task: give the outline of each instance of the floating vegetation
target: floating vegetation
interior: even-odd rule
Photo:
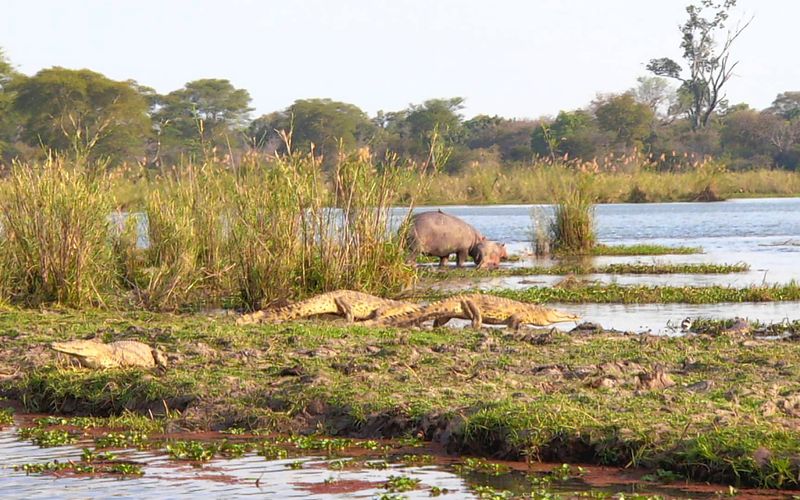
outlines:
[[[390,475],[382,487],[390,492],[404,492],[414,490],[418,488],[421,480],[416,478],[412,478],[407,476],[398,476]]]
[[[311,436],[301,436],[290,440],[292,444],[299,449],[304,450],[323,450],[329,453],[336,451],[341,451],[353,445],[353,440],[342,438],[322,438]]]
[[[679,246],[675,247],[652,244],[614,245],[597,244],[591,249],[590,254],[596,256],[644,256],[667,255],[676,255],[699,254],[704,252],[702,247]]]
[[[140,465],[127,462],[120,462],[106,461],[102,463],[94,463],[94,457],[93,460],[76,462],[70,460],[65,462],[61,462],[57,460],[50,461],[43,463],[28,463],[14,466],[15,472],[20,470],[28,474],[37,474],[57,472],[71,472],[77,474],[109,474],[127,476],[138,476],[144,474]]]
[[[785,285],[756,286],[739,288],[716,286],[701,287],[695,286],[658,286],[579,283],[565,287],[533,287],[522,290],[491,290],[492,294],[517,300],[538,303],[556,302],[569,303],[623,303],[630,304],[653,303],[679,303],[702,304],[726,302],[754,302],[793,301],[800,300],[800,286],[793,282]]]
[[[140,431],[127,431],[123,432],[110,432],[94,438],[95,445],[100,448],[127,448],[132,447],[141,448],[146,446],[148,438],[148,435]]]
[[[459,474],[478,473],[496,476],[509,473],[511,469],[507,465],[488,461],[477,458],[466,458],[464,462],[453,466],[454,470]]]
[[[562,264],[551,266],[532,266],[492,269],[455,269],[441,270],[433,268],[429,269],[421,269],[417,272],[421,278],[436,280],[449,280],[457,278],[506,277],[519,276],[556,275],[617,274],[728,274],[748,271],[750,267],[746,263],[726,264],[700,263],[695,264],[635,263],[623,263],[598,266],[574,264]]]
[[[63,446],[75,443],[79,439],[76,433],[61,429],[47,429],[39,427],[27,427],[19,429],[18,433],[20,438],[29,440],[38,446],[43,447],[50,447]]]
[[[497,500],[502,500],[514,498],[514,493],[508,490],[499,490],[487,485],[474,485],[471,489],[474,494],[480,499]]]
[[[0,408],[0,428],[5,427],[3,426],[13,425],[14,421],[13,414],[13,410],[10,408]]]
[[[434,456],[427,454],[405,454],[398,458],[401,462],[407,466],[416,466],[432,464],[434,461]]]
[[[205,461],[211,460],[217,452],[217,446],[213,443],[206,443],[199,441],[176,441],[166,445],[165,450],[172,459],[178,460]]]
[[[283,459],[287,458],[288,454],[287,450],[273,443],[265,441],[261,443],[256,447],[258,455],[265,457],[266,460],[274,460]]]

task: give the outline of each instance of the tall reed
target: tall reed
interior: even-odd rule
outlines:
[[[556,186],[555,190],[556,202],[554,218],[551,224],[551,246],[554,251],[563,254],[586,254],[596,245],[596,234],[594,224],[594,211],[595,195],[593,189],[593,180],[591,174],[587,173],[573,178]]]
[[[322,160],[312,154],[290,152],[262,165],[251,166],[236,181],[229,252],[236,264],[234,270],[241,299],[245,305],[252,308],[275,299],[343,288],[357,289],[380,294],[395,293],[415,277],[413,269],[405,263],[402,234],[392,227],[391,207],[399,202],[401,194],[409,189],[422,191],[428,178],[418,165],[401,162],[392,157],[377,163],[366,149],[339,156],[333,172],[327,173],[322,169]]]
[[[122,265],[120,272],[141,306],[151,309],[173,309],[189,303],[196,303],[228,293],[227,272],[233,265],[225,249],[229,232],[227,192],[232,182],[232,177],[225,167],[210,161],[198,165],[188,164],[166,170],[152,182],[145,201],[145,208],[148,248],[143,251],[136,248],[136,238],[131,238],[129,226],[116,243],[117,262]]]
[[[5,183],[0,224],[3,229],[3,243],[0,251],[6,292],[16,301],[31,304],[53,302],[71,306],[83,306],[91,304],[103,304],[114,287],[116,279],[114,262],[109,241],[109,215],[113,206],[108,177],[104,166],[75,161],[68,161],[59,157],[51,157],[39,164],[14,164]]]

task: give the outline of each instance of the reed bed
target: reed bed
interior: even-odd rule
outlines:
[[[30,165],[15,163],[2,183],[2,197],[0,262],[3,268],[0,285],[7,299],[31,305],[54,302],[75,306],[96,305],[104,304],[116,280],[112,247],[109,243],[109,215],[113,207],[108,178],[103,165],[69,162],[52,156],[40,164]]]
[[[423,193],[429,181],[426,165],[403,161],[391,156],[377,161],[366,149],[340,156],[333,171],[323,171],[321,159],[310,153],[292,153],[272,158],[252,155],[233,165],[212,160],[199,164],[188,164],[164,170],[141,183],[143,200],[141,212],[114,211],[117,204],[110,185],[122,181],[99,169],[57,158],[40,165],[16,165],[0,186],[4,194],[0,260],[6,271],[0,279],[0,299],[23,304],[56,303],[69,306],[124,304],[156,310],[174,310],[209,305],[231,305],[255,308],[268,303],[344,287],[386,295],[398,292],[415,279],[414,269],[405,262],[403,235],[391,218],[391,207],[400,204],[413,205],[415,199],[403,193]]]
[[[616,156],[610,155],[603,159],[589,162],[558,159],[538,159],[526,163],[504,164],[494,161],[474,162],[466,166],[457,174],[440,176],[426,195],[418,200],[421,204],[532,204],[549,203],[552,199],[551,186],[557,183],[576,182],[578,178],[588,173],[593,177],[593,186],[598,203],[626,203],[692,201],[708,201],[701,196],[708,188],[720,199],[743,197],[795,196],[800,194],[800,172],[764,169],[741,171],[728,171],[722,163],[706,159],[701,161],[688,157],[685,162],[677,161],[670,167],[638,154]]]

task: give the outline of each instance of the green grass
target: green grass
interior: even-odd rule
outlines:
[[[677,303],[704,304],[726,302],[756,302],[795,301],[800,300],[800,286],[794,283],[784,285],[756,286],[740,288],[717,286],[702,287],[694,286],[658,286],[636,285],[624,286],[616,284],[587,284],[579,282],[562,287],[533,287],[522,290],[496,290],[488,292],[496,295],[526,302],[545,303],[553,302],[570,303],[618,303],[633,304],[656,303]]]
[[[187,315],[88,311],[52,313],[17,311],[0,316],[0,331],[4,344],[0,363],[17,368],[20,374],[4,383],[2,395],[26,403],[28,411],[99,412],[121,415],[128,409],[146,417],[167,402],[187,397],[181,424],[201,428],[223,425],[233,428],[294,432],[297,437],[284,444],[302,453],[309,449],[339,451],[355,435],[371,437],[431,436],[448,427],[447,449],[478,456],[588,462],[671,471],[691,479],[770,487],[798,487],[800,437],[794,424],[795,395],[800,389],[800,342],[764,341],[719,335],[664,338],[599,334],[454,330],[448,329],[396,331],[325,323],[295,323],[238,327],[228,318]],[[177,358],[166,372],[58,369],[54,355],[37,347],[53,340],[82,337],[101,330],[114,337],[126,331],[143,331],[140,336],[158,335],[163,349]],[[208,448],[170,443],[177,455],[202,460]],[[674,385],[643,386],[646,376],[661,370]],[[280,456],[281,442],[272,441],[262,448],[265,456]],[[232,444],[213,452],[234,456],[246,449]],[[33,364],[25,357],[28,353],[40,353]],[[706,382],[704,390],[694,388],[698,382]],[[311,432],[334,436],[303,436]]]
[[[423,279],[442,281],[461,278],[507,277],[516,276],[587,274],[725,274],[743,272],[750,270],[748,265],[743,263],[731,264],[714,264],[710,263],[690,264],[664,264],[625,263],[598,266],[574,264],[562,264],[551,266],[531,266],[493,269],[455,268],[443,270],[436,268],[418,268],[418,275]]]
[[[680,246],[676,247],[650,244],[620,245],[612,245],[598,244],[593,247],[589,253],[595,256],[640,256],[663,255],[677,255],[696,254],[703,253],[703,249],[699,247]]]

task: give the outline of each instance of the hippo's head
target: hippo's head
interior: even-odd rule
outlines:
[[[498,268],[501,260],[506,260],[508,255],[504,244],[489,240],[484,239],[477,245],[475,258],[475,262],[478,269],[493,269]]]

